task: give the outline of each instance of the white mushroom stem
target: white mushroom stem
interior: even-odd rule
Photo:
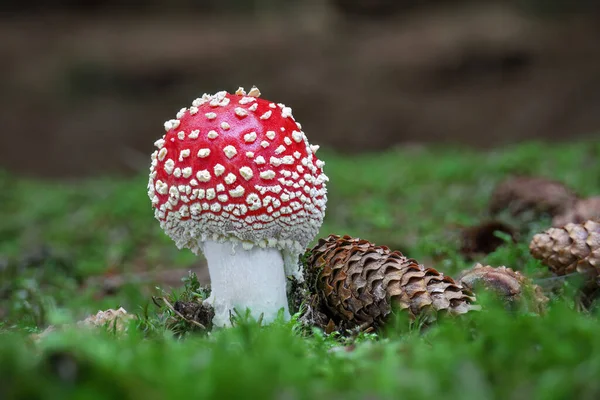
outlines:
[[[214,241],[207,241],[202,244],[202,250],[208,263],[211,285],[211,294],[207,301],[214,306],[215,314],[213,325],[218,326],[230,325],[230,314],[234,314],[234,308],[243,315],[247,309],[251,309],[251,315],[257,319],[262,315],[263,323],[269,323],[276,319],[279,312],[283,307],[285,319],[289,319],[289,314],[287,298],[287,284],[284,269],[284,261],[280,250],[273,248],[263,248],[256,246],[249,250],[244,249],[241,243],[227,241],[222,243]]]

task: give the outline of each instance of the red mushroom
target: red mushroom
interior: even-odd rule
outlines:
[[[285,277],[292,274],[301,279],[298,257],[317,233],[322,223],[326,206],[326,183],[328,179],[322,170],[324,163],[315,156],[318,146],[310,145],[299,123],[295,122],[290,108],[259,98],[260,91],[254,87],[247,94],[241,87],[234,95],[223,91],[194,100],[191,107],[180,110],[176,118],[165,123],[166,134],[154,144],[159,149],[152,154],[148,193],[161,226],[180,248],[188,248],[197,255],[200,250],[207,258],[211,282],[211,295],[209,299],[215,309],[214,323],[218,326],[227,325],[232,308],[244,310],[248,307],[255,318],[262,315],[265,322],[272,321],[282,308],[289,318]]]

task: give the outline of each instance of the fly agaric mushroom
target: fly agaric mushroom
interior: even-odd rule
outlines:
[[[262,316],[264,322],[271,322],[283,307],[285,317],[289,318],[286,274],[302,279],[298,257],[317,233],[322,223],[326,206],[326,183],[328,179],[322,170],[324,163],[315,156],[318,146],[310,145],[299,124],[293,119],[291,108],[259,98],[260,91],[255,86],[247,93],[240,87],[233,95],[223,91],[194,100],[191,107],[180,109],[176,119],[165,122],[166,134],[154,144],[158,149],[152,155],[148,192],[161,227],[175,242],[178,248],[188,248],[195,254],[202,252],[207,259],[211,283],[211,294],[208,300],[215,309],[214,325],[227,325],[233,308],[250,309],[254,317]]]

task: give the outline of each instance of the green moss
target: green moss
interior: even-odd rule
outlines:
[[[146,176],[129,179],[94,179],[70,184],[19,179],[0,172],[0,196],[0,398],[249,398],[445,398],[478,399],[489,398],[592,399],[600,397],[600,341],[596,340],[600,325],[596,312],[577,312],[571,291],[553,296],[547,315],[539,316],[521,312],[509,312],[485,296],[480,296],[486,311],[455,319],[448,319],[422,333],[399,315],[382,334],[346,339],[316,331],[309,334],[294,321],[263,327],[242,318],[235,328],[210,334],[176,335],[166,328],[169,316],[151,304],[151,294],[132,282],[115,293],[101,293],[98,287],[82,284],[87,278],[110,271],[131,273],[154,268],[188,268],[199,260],[188,251],[178,251],[155,222],[146,193]],[[330,181],[327,217],[319,235],[348,234],[389,246],[450,274],[471,265],[458,252],[456,233],[461,225],[474,224],[487,217],[487,201],[495,184],[510,174],[534,174],[561,180],[583,195],[598,194],[600,143],[594,142],[554,145],[531,143],[485,152],[456,148],[397,149],[385,153],[345,156],[321,149]],[[28,335],[56,321],[77,320],[100,309],[122,307],[143,317],[124,335],[76,330],[54,333],[34,346]],[[526,225],[519,243],[508,243],[478,262],[510,266],[537,278],[548,274],[539,262],[529,256],[527,245],[532,233],[546,227],[547,219]],[[182,281],[179,298],[190,296]]]

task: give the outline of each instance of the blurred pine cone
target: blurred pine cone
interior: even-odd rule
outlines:
[[[592,197],[578,200],[571,209],[568,209],[565,213],[558,215],[553,219],[552,224],[555,227],[562,227],[569,223],[583,223],[588,220],[596,219],[600,219],[600,196]]]
[[[500,232],[510,236],[513,242],[517,242],[517,235],[516,230],[509,225],[503,222],[495,220],[489,220],[474,226],[466,227],[461,230],[461,244],[460,251],[467,259],[473,259],[481,255],[486,255],[492,252],[505,243],[503,239],[495,234]]]
[[[444,275],[432,268],[426,268],[396,251],[392,251],[384,246],[377,246],[365,240],[344,236],[331,235],[324,239],[320,239],[317,245],[308,252],[307,266],[309,279],[313,279],[321,302],[335,320],[355,326],[368,327],[378,327],[395,308],[406,309],[412,318],[421,315],[435,316],[435,312],[442,311],[452,314],[463,314],[474,308],[471,304],[475,299],[471,292],[465,289],[451,278]]]
[[[530,244],[530,251],[534,258],[539,259],[557,275],[564,275],[575,271],[596,276],[600,273],[600,221],[590,220],[582,224],[568,224],[562,228],[551,228],[534,236]]]
[[[473,290],[480,285],[485,289],[491,290],[495,292],[503,298],[509,306],[520,305],[525,305],[531,308],[537,312],[543,312],[546,304],[549,300],[543,293],[541,287],[533,283],[531,279],[520,273],[504,266],[499,267],[485,266],[478,263],[472,268],[461,272],[458,279],[461,284],[468,289]]]
[[[490,213],[494,215],[504,210],[508,210],[515,216],[528,211],[533,211],[536,213],[547,213],[553,216],[563,214],[573,207],[578,199],[576,194],[560,182],[536,177],[514,177],[506,180],[497,185],[493,192],[489,206]]]

